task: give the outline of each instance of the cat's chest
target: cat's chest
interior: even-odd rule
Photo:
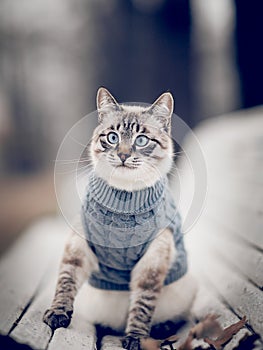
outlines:
[[[104,207],[91,198],[86,204],[82,211],[82,216],[85,234],[87,241],[97,245],[101,245],[102,247],[117,248],[128,248],[141,245],[153,239],[159,231],[162,220],[160,216],[163,211],[158,207],[142,213],[130,214],[124,214],[115,212]]]
[[[123,271],[127,272],[132,270],[135,265],[140,259],[144,254],[148,247],[148,243],[143,244],[139,246],[122,248],[103,247],[99,245],[95,245],[89,242],[91,248],[97,257],[99,262],[100,270],[108,269],[109,268],[116,270]]]

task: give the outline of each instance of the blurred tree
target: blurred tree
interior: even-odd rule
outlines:
[[[243,0],[235,0],[236,10],[236,46],[237,60],[241,84],[242,107],[246,108],[262,104],[263,102],[263,91],[262,87],[263,77],[263,66],[262,29],[262,1],[258,0],[250,1],[250,2]]]
[[[191,99],[189,86],[190,82],[189,70],[190,62],[190,41],[191,19],[189,0],[168,0],[157,2],[159,6],[151,6],[149,2],[143,5],[143,1],[109,1],[106,9],[101,7],[101,2],[94,2],[92,8],[93,20],[96,25],[96,32],[97,36],[96,45],[97,58],[96,63],[98,68],[96,79],[99,85],[103,85],[107,87],[122,101],[152,102],[161,92],[169,90],[174,94],[176,102],[176,112],[191,125],[193,125],[191,118]],[[115,4],[111,8],[110,3]]]

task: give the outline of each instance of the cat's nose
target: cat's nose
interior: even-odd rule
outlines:
[[[128,158],[132,155],[131,154],[125,153],[124,153],[121,152],[117,154],[120,159],[122,162],[123,164],[127,159]]]

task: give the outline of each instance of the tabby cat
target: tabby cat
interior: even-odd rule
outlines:
[[[80,215],[82,229],[72,233],[66,244],[60,270],[54,299],[50,308],[45,312],[44,321],[53,329],[69,326],[73,310],[73,303],[79,289],[84,282],[88,280],[88,293],[87,298],[90,302],[87,316],[90,322],[126,332],[122,347],[132,350],[140,349],[140,339],[149,336],[152,326],[170,320],[176,320],[189,312],[196,292],[195,284],[187,270],[187,258],[180,226],[180,217],[173,200],[167,178],[173,162],[173,149],[170,135],[171,129],[171,118],[173,111],[173,96],[169,93],[164,93],[149,107],[118,104],[108,90],[100,88],[97,94],[97,103],[99,124],[94,131],[90,149],[93,168],[90,174],[85,198]]]

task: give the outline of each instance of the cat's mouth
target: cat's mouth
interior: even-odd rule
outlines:
[[[138,168],[141,164],[140,162],[130,163],[129,161],[128,163],[124,161],[125,162],[116,162],[116,161],[114,162],[110,160],[109,162],[111,166],[115,168],[116,169],[124,169],[122,170],[132,169],[130,170],[138,169]]]
[[[137,167],[131,165],[123,164],[125,163],[118,165],[114,166],[117,168],[124,169],[124,168],[129,169],[136,169]]]

